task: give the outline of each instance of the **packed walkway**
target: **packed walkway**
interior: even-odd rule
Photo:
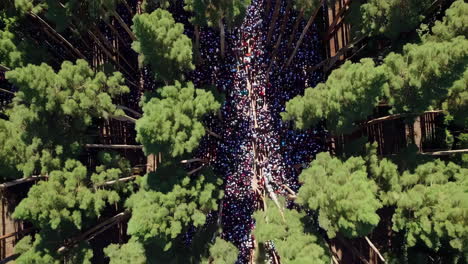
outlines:
[[[280,114],[285,108],[285,102],[296,95],[302,93],[305,87],[312,86],[322,79],[320,73],[309,73],[305,71],[306,67],[318,63],[320,59],[318,34],[313,31],[309,32],[292,65],[286,69],[284,65],[292,50],[288,47],[290,35],[296,19],[293,11],[288,20],[283,22],[281,14],[285,13],[286,1],[282,1],[282,6],[271,42],[266,44],[273,8],[268,13],[265,9],[266,0],[253,0],[241,26],[234,29],[226,34],[226,56],[222,60],[219,55],[219,34],[210,30],[201,31],[201,57],[206,67],[200,67],[191,77],[198,87],[214,84],[218,90],[225,93],[225,102],[222,108],[221,120],[218,116],[206,121],[212,130],[221,135],[222,139],[209,138],[202,141],[203,156],[209,153],[217,172],[224,177],[224,198],[220,206],[223,238],[234,243],[240,250],[239,263],[248,263],[255,243],[251,232],[255,225],[252,215],[255,210],[262,207],[266,198],[276,199],[280,196],[293,196],[299,187],[298,176],[300,169],[308,163],[322,147],[320,139],[324,131],[295,131],[291,124],[282,122]],[[278,40],[280,45],[273,59],[274,45]],[[280,31],[281,23],[286,23],[284,33]],[[299,38],[301,32],[297,29],[295,41]],[[302,20],[300,29],[305,28]]]

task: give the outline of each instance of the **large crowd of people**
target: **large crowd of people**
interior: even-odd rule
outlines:
[[[200,37],[200,54],[203,64],[190,77],[197,87],[212,85],[225,94],[225,100],[221,112],[221,118],[215,116],[207,121],[207,125],[222,137],[221,141],[214,138],[202,140],[202,150],[210,149],[213,164],[217,172],[224,177],[224,196],[220,206],[223,231],[223,238],[235,244],[240,250],[238,263],[247,263],[254,246],[254,238],[251,234],[255,224],[252,216],[254,211],[262,204],[261,199],[294,193],[299,189],[298,173],[323,147],[320,137],[324,135],[322,130],[297,131],[293,129],[292,124],[281,121],[280,113],[284,111],[286,101],[303,92],[305,87],[313,86],[323,78],[319,72],[307,72],[307,67],[317,64],[321,58],[318,35],[315,28],[309,31],[292,63],[288,68],[284,65],[293,50],[288,46],[297,14],[293,12],[289,13],[290,18],[283,22],[280,14],[273,32],[271,41],[267,44],[267,34],[273,14],[273,7],[269,12],[265,10],[265,0],[252,0],[243,23],[226,34],[226,57],[219,58],[219,33],[211,29],[202,29]],[[281,37],[278,49],[272,58],[274,47],[281,34],[289,37]],[[285,13],[286,1],[282,1],[281,14]],[[282,33],[280,29],[281,23],[287,23]],[[294,42],[298,39],[301,32],[297,30]],[[300,29],[304,28],[306,22],[302,20]]]

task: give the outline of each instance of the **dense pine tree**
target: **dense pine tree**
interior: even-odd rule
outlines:
[[[353,157],[344,162],[332,157],[327,153],[322,153],[317,155],[316,159],[311,163],[310,167],[304,170],[299,178],[303,183],[298,193],[298,203],[310,209],[318,212],[318,218],[319,224],[327,233],[329,237],[333,238],[339,233],[347,237],[354,237],[367,235],[378,224],[380,219],[376,212],[382,205],[376,196],[377,190],[377,185],[368,177],[364,159]],[[321,186],[327,186],[325,189]]]
[[[278,254],[281,258],[282,263],[305,263],[312,261],[315,263],[330,263],[330,258],[328,252],[325,248],[323,241],[314,234],[308,226],[307,216],[293,209],[286,209],[281,213],[274,203],[270,200],[267,205],[268,209],[264,212],[255,212],[255,216],[257,227],[254,232],[255,237],[259,245],[256,263],[267,263],[265,257],[268,255]]]
[[[140,54],[143,64],[150,65],[157,78],[167,83],[171,83],[175,80],[181,80],[182,74],[186,71],[195,69],[192,63],[192,44],[190,40],[184,33],[184,25],[180,23],[175,23],[171,13],[165,10],[157,9],[151,13],[134,16],[132,29],[135,33],[137,40],[132,46],[134,50]]]
[[[154,153],[163,152],[169,154],[173,157],[179,156],[193,151],[197,147],[200,140],[205,134],[205,129],[201,121],[205,115],[214,113],[219,109],[220,105],[215,99],[211,92],[200,89],[195,89],[191,82],[184,84],[176,82],[174,86],[165,86],[158,91],[158,96],[150,99],[143,103],[143,117],[137,121],[136,125],[137,135],[137,139],[144,145],[145,153]]]
[[[66,159],[76,157],[80,152],[87,138],[86,134],[87,128],[91,126],[93,119],[107,118],[113,115],[124,115],[112,102],[112,98],[128,92],[128,87],[123,84],[123,76],[117,72],[108,78],[103,72],[94,72],[84,60],[78,60],[75,64],[68,62],[63,63],[60,71],[56,72],[45,63],[39,66],[31,65],[15,69],[6,73],[7,80],[17,87],[18,91],[11,105],[5,112],[9,119],[0,121],[1,134],[6,136],[1,138],[3,150],[0,155],[4,155],[6,161],[15,157],[13,169],[11,162],[7,162],[5,169],[21,171],[25,176],[30,176],[34,173],[45,174],[54,169],[60,169]]]

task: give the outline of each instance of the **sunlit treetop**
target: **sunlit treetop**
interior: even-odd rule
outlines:
[[[376,67],[374,62],[370,59],[364,59],[357,63],[347,62],[342,66],[332,72],[325,83],[320,83],[314,88],[307,88],[302,96],[297,96],[286,103],[286,112],[282,113],[283,120],[290,121],[294,121],[295,126],[300,129],[307,129],[314,126],[323,119],[326,119],[328,129],[338,133],[351,131],[356,127],[355,121],[364,120],[373,113],[373,107],[379,103],[387,86],[387,78],[384,71],[381,67]]]
[[[8,9],[2,10],[0,6],[0,66],[3,68],[12,69],[24,66],[29,63],[37,64],[42,62],[46,62],[50,60],[48,52],[43,46],[37,44],[29,35],[24,33],[23,30],[25,26],[25,19],[10,13]]]
[[[231,243],[224,240],[224,239],[217,237],[214,243],[210,246],[209,251],[209,258],[203,260],[202,263],[205,264],[228,264],[235,263],[238,257],[239,250]]]
[[[281,258],[282,263],[308,263],[311,259],[315,263],[329,263],[330,259],[327,249],[323,241],[314,234],[306,230],[305,223],[306,215],[295,210],[283,209],[284,220],[276,205],[270,199],[267,203],[268,210],[264,211],[258,211],[253,214],[256,222],[254,231],[254,235],[260,247],[264,247],[266,242],[272,241],[278,254]],[[260,252],[256,253],[257,258],[256,263],[265,263],[265,256]],[[279,199],[283,202],[285,200]]]
[[[15,250],[22,253],[16,261],[18,263],[44,263],[40,261],[48,263],[61,263],[61,258],[75,259],[76,263],[91,263],[92,251],[87,242],[81,242],[78,246],[63,254],[57,253],[57,249],[65,244],[65,240],[79,235],[82,231],[91,227],[107,207],[116,203],[121,199],[118,192],[112,188],[105,188],[99,187],[102,181],[115,180],[121,177],[123,173],[120,169],[113,168],[102,171],[98,174],[89,172],[80,162],[73,160],[68,160],[64,165],[63,169],[50,172],[47,181],[41,181],[30,189],[27,197],[22,200],[13,213],[13,217],[18,220],[27,221],[34,224],[40,231],[35,237],[35,241],[31,243],[31,237],[26,237],[17,245]]]
[[[161,191],[152,188],[148,185],[130,197],[126,202],[126,207],[132,211],[132,216],[129,221],[128,226],[127,233],[139,241],[145,244],[156,243],[163,251],[168,251],[173,245],[175,239],[181,234],[186,231],[189,226],[200,227],[205,224],[207,213],[217,209],[217,201],[221,198],[223,193],[218,189],[222,181],[209,174],[203,174],[193,179],[187,176],[169,190]],[[156,174],[148,175],[150,177],[159,177],[157,171]]]
[[[88,242],[82,241],[62,254],[57,253],[57,247],[62,246],[56,243],[60,242],[63,238],[59,236],[57,232],[46,232],[42,231],[34,235],[34,241],[32,236],[26,236],[15,245],[15,253],[20,255],[14,262],[20,264],[40,263],[57,264],[64,263],[65,261],[69,261],[73,263],[92,264],[93,251]]]
[[[448,41],[440,42],[428,42],[421,44],[411,44],[405,45],[403,54],[391,53],[384,60],[384,68],[389,78],[389,101],[394,107],[393,111],[397,113],[419,113],[434,108],[440,108],[442,103],[448,96],[449,90],[453,83],[461,78],[468,64],[468,40],[463,37],[458,37]]]
[[[23,66],[24,55],[18,48],[14,42],[14,34],[8,31],[4,31],[0,30],[0,64],[9,68],[13,68]]]
[[[360,32],[365,35],[372,36],[383,35],[391,39],[395,39],[403,32],[410,32],[416,30],[424,18],[425,11],[435,2],[431,0],[370,0],[360,6],[361,17],[363,26]]]
[[[137,140],[143,144],[145,153],[155,153],[162,152],[167,153],[174,157],[192,152],[198,145],[200,140],[205,134],[205,129],[201,121],[205,115],[216,112],[220,108],[220,104],[216,101],[212,93],[201,89],[195,89],[191,82],[184,84],[178,82],[173,86],[166,86],[158,90],[158,97],[153,98],[143,104],[143,117],[136,122]]]
[[[438,160],[434,162],[429,162],[418,166],[414,172],[404,172],[399,183],[403,192],[393,196],[396,207],[396,211],[392,219],[394,231],[406,232],[406,241],[410,247],[416,245],[418,241],[422,242],[428,247],[436,251],[448,245],[462,254],[466,254],[468,247],[468,229],[465,227],[468,220],[467,207],[468,209],[468,198],[467,194],[468,186],[468,179],[467,181],[468,170],[452,163],[448,163]]]
[[[468,127],[468,67],[461,78],[453,83],[453,84],[449,89],[449,95],[447,99],[443,104],[443,108],[447,113],[447,119],[452,120],[457,125],[461,127]]]
[[[147,260],[145,250],[142,244],[131,239],[128,243],[121,245],[116,244],[112,244],[105,248],[104,252],[110,260],[109,264],[127,264],[131,263],[138,264],[144,264],[148,263]]]
[[[108,180],[115,180],[123,173],[118,169],[111,169],[101,172],[100,178],[90,174],[84,166],[78,162],[73,160],[68,160],[65,164],[63,170],[51,172],[47,181],[42,181],[31,188],[27,198],[23,199],[16,208],[13,216],[17,219],[26,220],[33,223],[40,228],[49,228],[53,230],[81,230],[87,224],[85,219],[98,217],[106,205],[116,202],[120,199],[118,193],[112,190],[104,189],[94,189],[93,185],[97,186],[100,182],[95,180],[101,179]]]
[[[320,153],[307,169],[302,172],[299,178],[303,184],[299,190],[297,202],[305,207],[318,212],[319,225],[326,230],[329,237],[334,237],[339,233],[348,238],[363,236],[369,234],[373,229],[379,223],[380,219],[376,212],[382,206],[376,195],[378,188],[373,180],[369,179],[365,162],[361,157],[353,157],[343,162],[337,158],[331,157],[329,153]]]
[[[447,41],[458,36],[465,36],[465,38],[468,38],[468,3],[463,0],[458,0],[453,2],[449,9],[446,10],[445,15],[441,21],[440,20],[436,21],[434,26],[431,28],[430,33],[425,35],[423,38],[424,41]]]
[[[108,77],[103,73],[93,71],[85,61],[79,59],[75,64],[65,61],[57,73],[48,64],[31,65],[6,72],[6,79],[18,89],[12,102],[6,112],[9,120],[0,120],[0,133],[9,137],[1,138],[3,148],[0,155],[18,157],[15,168],[27,176],[35,172],[45,173],[53,169],[58,169],[67,157],[75,157],[80,151],[82,144],[86,143],[86,129],[92,125],[92,119],[107,118],[111,115],[118,115],[123,113],[112,103],[112,98],[125,93],[129,90],[125,85],[121,73],[115,73]]]
[[[157,9],[149,14],[136,15],[133,19],[132,29],[137,39],[132,45],[133,49],[140,54],[143,64],[150,65],[157,78],[158,79],[170,84],[177,80],[181,80],[184,72],[195,69],[192,63],[192,42],[184,33],[184,25],[180,23],[176,23],[171,13],[162,9]]]

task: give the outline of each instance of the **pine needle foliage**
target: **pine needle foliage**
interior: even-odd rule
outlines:
[[[195,89],[191,82],[185,84],[177,82],[172,86],[166,86],[157,91],[158,96],[143,104],[143,117],[136,122],[137,140],[143,144],[145,153],[149,154],[161,152],[166,153],[173,157],[176,157],[191,152],[198,146],[199,142],[206,132],[202,122],[204,116],[215,113],[220,108],[220,104],[216,100],[211,92],[200,89]]]
[[[417,167],[413,173],[405,172],[401,177],[400,183],[402,191],[397,197],[395,204],[396,210],[392,220],[394,231],[402,231],[406,233],[406,241],[409,247],[416,245],[417,241],[422,241],[427,247],[437,251],[448,244],[455,249],[466,256],[468,241],[468,229],[466,224],[468,221],[468,181],[466,176],[468,175],[468,169],[464,169],[453,163],[448,163],[439,160],[423,164]]]
[[[119,193],[112,189],[107,189],[96,187],[100,182],[96,179],[109,180],[119,178],[123,172],[118,169],[114,168],[99,172],[99,176],[95,173],[90,173],[80,162],[73,160],[66,160],[63,170],[51,171],[47,181],[41,181],[30,189],[27,197],[23,199],[15,209],[13,216],[16,219],[30,222],[40,230],[32,242],[31,237],[26,237],[17,245],[16,250],[23,251],[16,263],[61,263],[61,259],[74,259],[73,263],[89,263],[93,254],[86,242],[82,242],[77,247],[63,254],[57,253],[57,249],[61,246],[71,237],[78,236],[81,232],[93,225],[107,206],[117,203],[120,199]]]
[[[221,179],[216,179],[214,175],[208,173],[198,176],[193,179],[187,176],[168,191],[161,191],[148,188],[143,188],[126,200],[125,206],[132,211],[132,216],[128,225],[127,233],[139,241],[145,244],[155,243],[165,251],[169,250],[179,235],[186,231],[189,226],[200,227],[205,224],[207,213],[217,209],[217,201],[222,197],[223,193],[218,189],[221,183]],[[158,177],[159,173],[153,175],[153,177]],[[146,187],[143,183],[141,186]]]
[[[279,210],[270,199],[267,204],[268,210],[263,212],[259,210],[253,214],[256,222],[256,226],[254,230],[254,235],[261,248],[267,242],[273,242],[275,249],[281,258],[281,263],[330,263],[330,257],[328,254],[328,250],[321,239],[316,234],[312,233],[307,230],[303,221],[306,217],[305,213],[299,212],[293,209],[283,209],[284,221]],[[262,254],[257,253],[257,263],[266,263]]]
[[[176,23],[171,13],[162,9],[157,9],[149,14],[144,14],[136,15],[133,19],[132,29],[137,39],[132,45],[133,49],[141,55],[141,60],[144,65],[150,65],[152,70],[155,74],[157,79],[172,84],[174,80],[181,80],[185,71],[189,71],[194,69],[192,62],[192,42],[184,33],[184,25],[180,23]]]
[[[304,183],[300,188],[298,194],[297,202],[307,208],[317,212],[319,224],[327,233],[330,238],[335,237],[339,233],[346,237],[350,238],[363,236],[369,234],[373,229],[379,223],[380,219],[376,212],[382,205],[377,196],[378,187],[373,180],[369,179],[365,162],[361,157],[353,157],[343,162],[337,158],[333,158],[327,153],[319,153],[315,160],[311,162],[310,167],[304,170],[299,177],[300,181]]]
[[[109,264],[130,264],[128,263],[137,264],[146,264],[147,262],[145,250],[142,244],[138,242],[132,240],[127,243],[122,245],[112,244],[103,250],[106,256],[110,258]]]
[[[395,39],[403,32],[410,32],[416,29],[420,24],[424,18],[424,15],[429,8],[433,4],[434,0],[369,0],[360,7],[362,22],[363,27],[362,27],[361,31],[364,35],[373,36],[382,35],[391,39]]]
[[[320,83],[314,88],[307,88],[303,96],[299,95],[287,102],[286,107],[286,112],[282,113],[283,120],[294,122],[297,128],[305,129],[315,126],[319,121],[326,119],[327,127],[334,133],[350,133],[359,126],[359,122],[365,121],[381,101],[391,104],[393,113],[402,113],[414,116],[428,110],[445,108],[448,112],[452,111],[456,123],[463,124],[466,120],[466,94],[467,90],[465,72],[468,66],[468,42],[466,34],[468,27],[465,21],[467,16],[466,5],[463,1],[457,1],[447,10],[445,18],[433,27],[434,33],[421,34],[421,42],[405,45],[401,53],[391,53],[384,58],[382,64],[376,65],[371,58],[362,59],[359,63],[348,62],[332,72],[325,83]],[[461,18],[455,17],[461,14]]]
[[[38,66],[30,64],[24,67],[20,67],[6,73],[6,79],[18,89],[12,102],[6,112],[8,120],[0,119],[0,134],[6,135],[0,139],[2,143],[0,156],[5,156],[7,161],[13,156],[16,160],[14,168],[6,167],[7,171],[17,170],[22,172],[24,176],[29,176],[36,172],[44,174],[60,167],[66,159],[75,157],[79,154],[86,139],[86,130],[93,125],[92,121],[101,118],[107,118],[111,115],[119,115],[124,113],[113,104],[112,99],[129,91],[128,87],[123,85],[124,81],[122,75],[117,72],[108,77],[103,72],[94,72],[84,60],[79,60],[74,64],[67,61],[63,63],[60,70],[56,73],[48,64],[42,64]],[[11,165],[13,162],[8,162],[4,165]]]

